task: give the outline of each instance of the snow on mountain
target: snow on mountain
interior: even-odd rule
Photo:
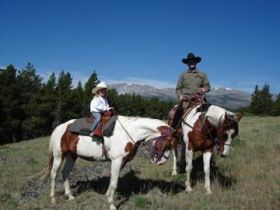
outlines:
[[[244,107],[249,105],[251,101],[251,94],[243,91],[233,89],[231,88],[225,87],[223,88],[212,88],[210,92],[206,96],[209,103],[224,107],[234,109],[240,107]],[[163,100],[177,100],[177,97],[175,93],[175,88],[167,88],[161,89],[157,88],[147,85],[134,84],[120,83],[115,84],[109,84],[109,88],[115,89],[119,94],[135,94],[140,95],[144,97],[157,97]]]

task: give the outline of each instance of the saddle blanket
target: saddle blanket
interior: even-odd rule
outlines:
[[[75,133],[79,133],[77,134],[89,136],[91,132],[92,122],[89,122],[88,118],[80,118],[76,120],[71,124],[70,124],[68,129],[72,132]],[[107,137],[112,135],[114,130],[115,125],[117,118],[117,116],[112,116],[103,126],[101,122],[100,125],[103,127],[98,126],[97,130],[98,129],[101,129],[102,135]]]
[[[88,137],[91,131],[91,129],[92,123],[90,123],[85,119],[87,118],[80,118],[76,120],[71,124],[69,126],[69,130],[74,133],[79,133],[81,135],[88,135]]]

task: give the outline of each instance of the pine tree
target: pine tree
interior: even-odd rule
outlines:
[[[42,111],[37,107],[40,103],[41,92],[42,84],[42,78],[38,75],[36,73],[34,66],[29,62],[26,67],[19,72],[18,77],[18,83],[20,87],[20,94],[21,114],[22,128],[23,130],[22,135],[24,139],[33,138],[39,136],[44,128],[45,123],[40,111]]]
[[[60,124],[71,119],[72,114],[71,111],[71,105],[72,105],[71,101],[71,97],[72,79],[70,73],[64,73],[63,69],[59,76],[58,81],[58,83],[56,89],[57,99],[57,103],[55,111],[55,115],[54,124],[55,126]]]
[[[271,115],[272,107],[272,94],[270,92],[270,86],[266,83],[263,87],[263,88],[260,93],[261,93],[261,97],[263,104],[263,114],[267,115]]]
[[[272,106],[272,115],[275,116],[280,116],[280,92],[277,96],[276,100],[275,101]]]
[[[269,115],[271,113],[272,105],[272,96],[269,91],[269,89],[270,89],[268,84],[265,84],[262,89],[263,90],[259,90],[258,86],[255,87],[255,90],[252,96],[251,104],[250,106],[252,113],[257,114],[265,115]]]
[[[20,88],[17,82],[16,74],[17,72],[13,65],[9,65],[6,69],[1,69],[0,72],[0,114],[1,118],[0,123],[0,144],[4,144],[4,143],[17,141],[21,139],[21,122],[20,117],[21,113],[20,106]]]
[[[72,90],[71,95],[71,102],[72,106],[71,111],[72,109],[72,114],[71,118],[79,118],[84,116],[82,114],[84,106],[83,102],[84,98],[84,90],[83,90],[81,82],[79,81],[77,86],[76,88]]]
[[[261,108],[262,104],[261,106],[260,92],[257,84],[255,87],[255,90],[251,98],[251,103],[250,105],[252,113],[256,114],[260,114],[258,113],[262,112],[262,106]]]
[[[86,116],[87,115],[90,113],[90,101],[91,101],[93,96],[91,92],[92,88],[96,87],[96,85],[100,82],[98,78],[97,74],[94,70],[89,79],[85,84],[84,92],[84,96],[83,105],[82,115]]]
[[[49,78],[46,84],[45,83],[42,89],[41,103],[39,105],[39,109],[41,110],[43,118],[45,119],[45,129],[43,133],[44,134],[48,134],[54,129],[55,111],[55,110],[57,106],[57,102],[56,83],[56,77],[54,73],[52,73]]]
[[[115,113],[119,113],[118,104],[120,103],[118,102],[119,100],[118,92],[114,89],[108,89],[107,96],[108,101],[109,105],[109,106],[114,107],[114,109]]]

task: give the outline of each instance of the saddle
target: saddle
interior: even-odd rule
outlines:
[[[199,112],[206,112],[211,104],[207,103],[190,103],[187,101],[183,101],[183,102],[182,106],[183,110],[181,118],[186,117],[191,110],[193,108],[198,105],[200,105],[197,109],[196,111]],[[175,104],[171,109],[168,114],[168,125],[172,125],[173,123],[174,118],[177,111],[178,105],[179,104]]]
[[[187,101],[183,101],[182,104],[182,109],[184,110],[180,111],[178,112],[180,112],[180,116],[182,116],[179,118],[183,118],[183,117],[188,115],[188,114],[194,106],[192,105]],[[177,112],[178,106],[179,106],[177,103],[176,106],[175,104],[169,112],[168,115],[168,125],[172,126],[173,124],[174,119],[175,121],[175,116]]]
[[[104,136],[108,137],[112,135],[114,130],[115,124],[117,119],[117,115],[110,111],[109,111],[102,113],[102,117],[98,126],[95,130],[95,136],[100,137],[104,137]],[[90,136],[92,124],[93,123],[95,119],[91,116],[87,116],[89,117],[80,118],[76,120],[71,124],[69,126],[69,130],[74,133],[76,133],[80,135]]]

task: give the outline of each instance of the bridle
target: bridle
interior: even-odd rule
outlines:
[[[235,118],[229,117],[229,119],[235,122],[236,124],[237,122],[237,120]],[[229,144],[224,142],[223,146],[224,145],[230,147],[232,146],[232,143]],[[217,129],[218,129],[218,128],[220,124],[220,118],[219,121]],[[232,141],[231,140],[231,142],[232,142]]]

